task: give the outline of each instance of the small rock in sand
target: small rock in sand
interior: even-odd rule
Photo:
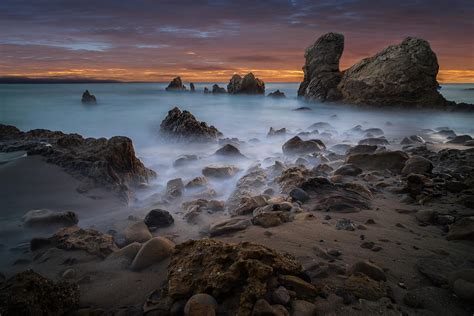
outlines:
[[[152,236],[149,230],[147,225],[143,222],[136,222],[126,228],[125,229],[123,233],[125,241],[128,244],[134,242],[145,242],[152,238]]]
[[[131,265],[131,269],[135,271],[139,271],[163,260],[167,258],[171,255],[174,248],[174,243],[167,239],[163,237],[155,237],[144,243],[140,250],[135,257]]]
[[[233,218],[233,219],[226,220],[215,223],[213,223],[210,227],[209,231],[211,236],[217,236],[237,231],[245,229],[251,225],[251,221],[248,219],[237,218]]]

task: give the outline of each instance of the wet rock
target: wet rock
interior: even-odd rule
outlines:
[[[224,201],[214,200],[210,200],[207,205],[207,208],[212,211],[223,211],[225,207],[225,205]]]
[[[385,145],[389,145],[389,142],[383,137],[377,138],[371,137],[373,138],[367,138],[363,139],[358,142],[358,145],[369,145],[376,146]]]
[[[56,225],[72,226],[78,223],[78,216],[72,211],[55,211],[44,209],[39,210],[34,210],[28,211],[22,218],[22,220],[26,226]]]
[[[344,289],[348,292],[361,299],[365,299],[375,301],[383,297],[388,296],[387,289],[385,285],[381,282],[372,279],[364,274],[360,273],[355,273],[348,278],[344,283]]]
[[[221,179],[225,179],[230,178],[236,175],[236,173],[240,171],[240,169],[234,166],[228,165],[214,164],[213,164],[206,166],[202,171],[203,175],[207,177],[217,178]]]
[[[166,187],[166,197],[170,199],[180,198],[183,194],[184,188],[184,184],[181,178],[177,178],[168,181]]]
[[[196,155],[183,155],[174,161],[173,166],[176,167],[180,167],[190,163],[199,159],[198,158]]]
[[[195,87],[194,83],[191,82],[190,85],[190,92],[195,92]]]
[[[308,154],[321,151],[326,148],[322,141],[317,139],[304,141],[299,137],[295,136],[283,144],[282,149],[284,154],[290,155],[301,154]]]
[[[284,98],[286,97],[284,93],[279,90],[277,90],[268,94],[269,97],[278,98]]]
[[[96,97],[93,95],[87,90],[83,93],[81,101],[83,103],[89,104],[93,104],[97,103]]]
[[[216,223],[214,223],[210,226],[209,231],[211,237],[227,234],[246,229],[248,227],[252,224],[250,220],[248,219],[236,218],[232,218],[232,219],[220,221]]]
[[[215,83],[212,87],[212,93],[215,94],[223,94],[227,93],[226,89],[216,84]]]
[[[469,135],[459,135],[448,141],[447,142],[447,143],[454,144],[463,144],[467,141],[473,140],[471,139],[473,138]]]
[[[296,189],[291,190],[289,194],[294,200],[304,202],[308,200],[309,199],[309,195],[303,189],[299,188],[294,188]]]
[[[240,153],[239,149],[234,146],[230,144],[226,144],[215,152],[215,155],[228,157],[239,158],[245,158],[245,156],[244,155]]]
[[[282,224],[291,220],[289,215],[287,212],[277,211],[273,211],[269,212],[263,212],[259,213],[252,218],[252,223],[255,225],[260,226],[266,228],[278,226]]]
[[[304,79],[298,90],[298,96],[321,101],[332,101],[340,99],[341,95],[337,88],[342,75],[339,69],[339,60],[342,54],[344,47],[344,36],[336,33],[329,33],[322,36],[311,46],[307,48],[305,52]]]
[[[345,164],[343,165],[334,171],[334,175],[351,176],[356,176],[362,173],[362,169],[361,169],[354,165],[350,164]]]
[[[379,147],[376,145],[356,145],[348,150],[346,153],[347,155],[360,154],[371,154],[375,152]]]
[[[387,151],[370,154],[355,154],[351,155],[346,159],[346,163],[352,164],[364,170],[383,170],[387,169],[393,172],[400,173],[405,166],[406,162],[409,158],[407,154],[401,151]]]
[[[147,214],[144,220],[144,223],[150,228],[160,228],[167,227],[173,224],[174,220],[172,216],[168,211],[161,209],[153,209]]]
[[[456,222],[449,226],[449,231],[447,237],[448,240],[474,240],[474,216],[469,216],[471,217],[465,217],[458,220]]]
[[[96,230],[92,229],[84,229],[74,226],[61,229],[48,239],[51,245],[61,249],[70,250],[84,250],[89,253],[104,258],[118,249],[112,236],[107,234],[103,234]]]
[[[55,282],[42,276],[31,270],[28,270],[15,275],[0,286],[0,314],[5,316],[10,315],[62,315],[74,309],[78,306],[80,293],[77,285],[64,282]]]
[[[408,137],[406,137],[402,140],[400,144],[403,145],[407,145],[419,143],[417,144],[424,144],[425,142],[425,140],[420,136],[416,135],[412,135]]]
[[[431,174],[433,167],[433,163],[429,160],[421,156],[412,156],[405,162],[405,166],[402,170],[402,175],[407,175],[412,173],[421,174]]]
[[[268,134],[267,132],[267,137],[276,136],[282,136],[286,135],[287,132],[286,128],[277,129],[273,129],[273,127],[270,127]]]
[[[143,245],[135,257],[131,265],[131,270],[138,271],[144,269],[167,258],[172,254],[174,247],[174,243],[167,239],[163,237],[155,237],[143,244]]]
[[[185,186],[186,189],[191,189],[204,188],[208,186],[209,182],[206,177],[196,177],[188,182]]]
[[[242,197],[241,202],[237,208],[232,210],[232,214],[239,215],[244,215],[252,213],[255,209],[259,207],[265,206],[267,205],[268,197],[264,195],[256,195],[258,196],[248,197]]]
[[[165,118],[161,123],[160,128],[160,132],[165,135],[172,137],[176,140],[183,141],[196,141],[201,142],[216,141],[222,134],[213,126],[209,126],[204,122],[198,121],[189,111],[182,111],[176,107],[170,110]]]
[[[107,257],[107,259],[124,258],[126,258],[130,260],[133,260],[141,248],[142,244],[138,242],[133,242],[114,252]]]
[[[386,281],[386,278],[385,273],[382,268],[381,268],[376,265],[365,260],[366,261],[359,261],[354,264],[350,269],[350,274],[360,273],[364,274],[374,280],[379,281]]]
[[[249,73],[242,78],[237,74],[232,76],[227,87],[228,93],[233,94],[265,94],[265,85],[263,81],[255,77],[253,73]]]
[[[126,228],[125,229],[123,233],[125,241],[128,244],[134,242],[139,242],[141,243],[147,241],[152,238],[152,236],[149,230],[147,225],[143,222],[136,222]]]
[[[245,175],[240,178],[237,183],[235,190],[231,194],[226,202],[226,206],[228,206],[230,212],[233,212],[242,205],[242,201],[260,195],[264,191],[267,180],[267,173],[263,169],[259,167],[250,168]]]
[[[180,77],[178,76],[179,77],[175,77],[169,84],[166,89],[166,91],[185,91],[186,89]]]
[[[184,315],[187,316],[211,315],[215,315],[218,306],[217,302],[213,297],[209,295],[204,293],[199,293],[201,294],[196,294],[191,297],[186,303],[184,310]]]

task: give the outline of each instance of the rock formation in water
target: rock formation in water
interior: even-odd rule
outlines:
[[[0,124],[0,151],[8,152],[22,150],[27,151],[28,156],[37,155],[45,157],[47,162],[60,166],[67,172],[85,182],[77,189],[83,193],[95,187],[103,187],[127,198],[131,187],[135,187],[147,182],[157,175],[153,170],[147,169],[136,156],[131,139],[123,136],[116,136],[109,139],[102,138],[98,139],[90,138],[85,138],[77,134],[65,134],[61,132],[38,129],[26,132],[22,132],[14,127]]]
[[[214,141],[223,135],[213,126],[209,126],[204,122],[198,121],[189,111],[181,111],[177,106],[168,112],[168,114],[162,122],[160,126],[160,132],[165,135],[172,136],[175,140],[184,141],[201,141],[199,142]]]
[[[312,100],[327,101],[338,101],[350,104],[380,106],[438,107],[448,107],[460,109],[469,109],[469,105],[464,103],[456,105],[456,103],[448,101],[438,92],[439,85],[436,79],[439,68],[436,55],[432,50],[428,42],[422,39],[408,37],[400,44],[389,46],[372,57],[364,59],[343,72],[339,72],[339,61],[344,48],[344,35],[333,33],[329,33],[322,36],[311,46],[305,51],[304,79],[299,88],[298,95]]]
[[[284,98],[286,97],[283,91],[282,93],[280,90],[277,90],[268,94],[269,97],[280,98]]]
[[[81,102],[84,103],[92,104],[97,102],[95,96],[91,94],[90,93],[87,89],[83,94],[82,97]]]
[[[228,94],[265,94],[265,85],[263,81],[255,77],[253,73],[249,73],[242,78],[240,75],[236,74],[232,76],[227,87]]]
[[[221,87],[217,84],[214,84],[212,87],[212,93],[215,94],[221,94],[226,93],[226,92],[225,88]]]
[[[194,83],[190,83],[190,92],[195,92],[195,87]]]
[[[336,33],[329,33],[322,36],[311,46],[306,49],[305,56],[306,61],[303,68],[304,74],[304,79],[299,88],[298,95],[321,101],[332,101],[340,99],[340,93],[337,88],[342,76],[339,70],[339,61],[342,55],[344,47],[344,36]]]
[[[182,81],[180,77],[178,76],[171,81],[166,89],[166,91],[185,91],[186,89],[186,88]]]

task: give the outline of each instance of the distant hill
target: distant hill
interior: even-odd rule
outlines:
[[[112,80],[105,80],[85,78],[33,78],[25,77],[9,76],[4,77],[0,77],[0,84],[58,84],[65,83],[69,84],[90,83],[119,83],[122,81]]]

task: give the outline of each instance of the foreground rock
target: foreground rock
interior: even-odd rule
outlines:
[[[45,209],[39,210],[32,210],[26,213],[22,218],[23,221],[26,226],[34,226],[53,225],[57,225],[72,226],[78,223],[79,220],[77,216],[74,212],[70,211],[59,212]]]
[[[249,73],[242,78],[240,75],[236,74],[232,76],[227,87],[228,94],[265,94],[265,85],[263,81],[255,77],[253,73]]]
[[[312,99],[323,101],[331,101],[340,99],[340,93],[337,87],[341,79],[342,75],[339,70],[339,61],[342,55],[344,48],[344,36],[336,33],[329,33],[322,36],[311,46],[307,48],[305,52],[304,79],[299,88],[298,92],[298,96],[303,96]]]
[[[135,257],[131,265],[131,270],[138,271],[144,269],[169,257],[174,249],[174,243],[167,239],[163,237],[155,237],[143,244],[143,245]]]
[[[198,121],[189,111],[182,111],[177,107],[172,109],[161,123],[160,128],[160,132],[165,135],[167,135],[179,141],[200,141],[198,142],[216,141],[222,134],[213,126],[209,126],[204,122]]]
[[[4,283],[0,285],[0,314],[5,316],[12,315],[63,315],[76,308],[79,303],[79,289],[77,285],[64,282],[54,282],[30,270],[15,275]]]
[[[174,219],[170,213],[168,211],[160,209],[154,209],[149,212],[146,216],[144,220],[144,223],[150,228],[160,228],[167,227],[173,224],[174,223]]]
[[[186,89],[180,77],[176,77],[171,81],[166,89],[166,91],[185,91]]]
[[[89,104],[93,104],[97,103],[96,98],[94,95],[90,94],[91,93],[87,90],[83,93],[81,101],[83,103]]]
[[[209,239],[195,241],[189,241],[176,246],[169,265],[167,286],[162,291],[161,300],[156,302],[156,308],[163,312],[170,311],[164,307],[159,307],[173,304],[163,304],[168,301],[174,301],[185,300],[205,293],[213,298],[219,306],[225,306],[226,313],[230,315],[249,315],[254,311],[260,311],[267,308],[269,304],[261,301],[271,302],[272,293],[282,286],[294,292],[291,300],[305,299],[312,300],[317,296],[318,292],[314,286],[303,279],[302,268],[291,255],[284,255],[263,246],[250,243],[229,244]],[[210,298],[204,301],[215,303]]]
[[[0,129],[6,132],[0,136],[0,151],[9,151],[26,150],[29,156],[37,155],[45,157],[47,162],[62,167],[66,172],[83,181],[82,185],[77,189],[81,192],[85,192],[97,187],[101,187],[116,193],[127,200],[132,192],[132,188],[137,187],[157,176],[155,172],[146,168],[136,156],[132,141],[128,137],[116,136],[109,139],[102,138],[98,139],[90,138],[85,139],[77,134],[67,134],[45,130],[32,130],[28,132],[21,132],[14,128],[9,128],[1,124]]]

